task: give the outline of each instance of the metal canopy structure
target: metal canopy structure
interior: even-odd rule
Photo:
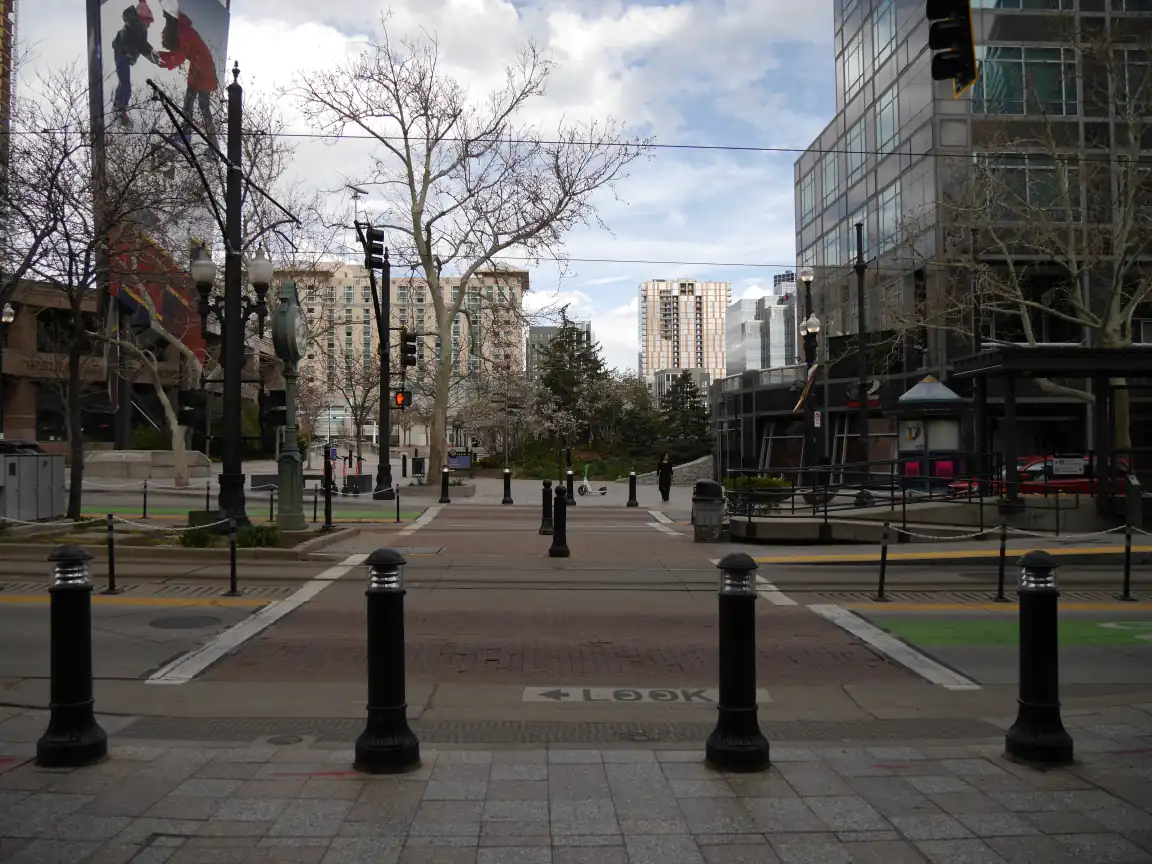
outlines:
[[[1017,460],[1015,428],[1016,420],[1016,379],[1024,377],[1074,378],[1091,380],[1094,411],[1095,464],[1098,481],[1096,499],[1099,513],[1105,514],[1112,496],[1114,465],[1114,438],[1113,417],[1115,378],[1152,377],[1152,346],[1141,345],[1119,348],[1106,348],[1048,344],[1032,346],[1013,345],[999,346],[954,361],[952,376],[957,379],[973,379],[976,438],[976,452],[983,453],[989,450],[990,432],[987,417],[987,378],[1002,378],[1004,386],[1004,423],[1009,433],[1003,436],[1003,461],[1006,468],[1005,489],[1008,506],[1015,509],[1019,504],[1017,475],[1013,468]]]

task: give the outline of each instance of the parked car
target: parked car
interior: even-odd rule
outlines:
[[[1021,457],[1017,460],[1018,490],[1019,494],[1095,494],[1097,490],[1095,455],[1089,456],[1076,454],[1059,456],[1035,456]],[[1125,475],[1131,472],[1127,458],[1119,457],[1114,460],[1112,492],[1124,492]],[[958,498],[976,491],[976,480],[957,480],[950,484],[949,492]],[[1004,471],[1000,478],[989,483],[988,494],[1003,495]]]

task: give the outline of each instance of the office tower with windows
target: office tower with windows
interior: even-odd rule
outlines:
[[[686,279],[655,279],[642,283],[639,294],[639,372],[642,377],[649,379],[660,369],[703,369],[714,380],[725,375],[725,336],[726,314],[731,298],[731,283]]]

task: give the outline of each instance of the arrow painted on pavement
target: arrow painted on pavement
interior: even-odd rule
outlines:
[[[569,695],[568,691],[557,689],[556,690],[544,691],[539,694],[540,696],[557,701],[567,698]]]

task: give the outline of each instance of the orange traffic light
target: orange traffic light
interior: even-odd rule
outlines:
[[[409,391],[403,390],[394,392],[393,404],[396,409],[403,410],[411,403],[411,395]]]

